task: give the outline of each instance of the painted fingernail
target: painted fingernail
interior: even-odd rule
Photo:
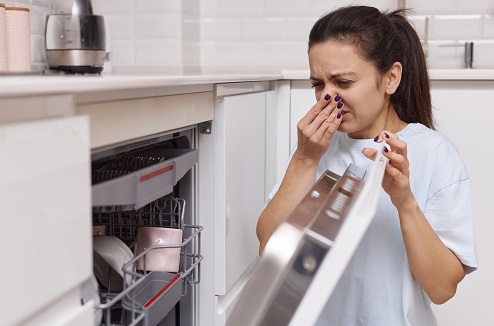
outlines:
[[[334,99],[334,101],[339,102],[340,101],[342,97],[339,95],[337,95]]]
[[[338,102],[337,107],[339,109],[341,109],[343,106],[344,105],[343,102]]]
[[[384,147],[384,152],[387,152],[385,153],[389,152],[388,148],[386,147]]]
[[[386,132],[385,134],[386,138],[390,138],[388,134]]]
[[[341,113],[338,113],[337,115],[337,119],[340,119],[342,117]]]
[[[329,99],[330,101],[331,97],[329,94],[326,94],[324,98],[324,100],[328,101]]]
[[[377,136],[374,138],[374,142],[377,142],[379,138],[379,136]]]

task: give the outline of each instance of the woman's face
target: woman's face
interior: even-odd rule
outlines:
[[[342,97],[344,105],[342,109],[342,121],[338,130],[349,134],[353,138],[373,138],[383,130],[389,120],[389,113],[396,115],[393,109],[388,107],[389,99],[386,95],[384,77],[379,76],[373,64],[360,56],[355,50],[353,45],[334,40],[330,40],[323,43],[319,43],[312,46],[309,52],[310,78],[317,100],[326,94],[330,94],[333,98],[338,94]]]

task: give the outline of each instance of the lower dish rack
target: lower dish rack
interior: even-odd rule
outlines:
[[[100,325],[105,326],[113,325],[146,326],[156,325],[165,318],[187,292],[187,287],[200,283],[200,263],[203,258],[201,254],[201,233],[204,227],[197,225],[184,224],[183,220],[185,208],[185,200],[167,196],[137,210],[129,211],[95,211],[93,215],[93,223],[99,226],[104,225],[107,234],[117,237],[133,248],[138,228],[152,226],[179,229],[183,230],[182,242],[174,244],[154,245],[144,249],[139,253],[134,250],[134,257],[122,266],[123,278],[123,290],[118,292],[101,290],[100,294],[101,302],[96,308],[102,312],[102,320]],[[151,271],[146,267],[146,261],[151,254],[157,250],[179,248],[180,252],[180,265],[177,272]],[[142,264],[135,264],[140,260]],[[136,269],[137,265],[141,269]]]

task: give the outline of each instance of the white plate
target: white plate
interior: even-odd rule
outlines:
[[[94,274],[100,283],[106,288],[112,291],[121,291],[123,288],[123,272],[122,268],[124,264],[130,261],[134,257],[132,252],[126,244],[115,236],[108,236],[99,235],[93,236]],[[130,284],[131,276],[127,274],[126,282],[128,286]]]

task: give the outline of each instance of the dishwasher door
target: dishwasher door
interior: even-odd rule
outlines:
[[[386,161],[380,153],[365,178],[366,171],[352,164],[347,169],[344,175],[340,177],[330,171],[324,173],[301,202],[280,226],[275,231],[268,242],[262,255],[227,321],[227,325],[311,325],[315,323],[346,267],[375,213],[379,191],[382,182]]]

